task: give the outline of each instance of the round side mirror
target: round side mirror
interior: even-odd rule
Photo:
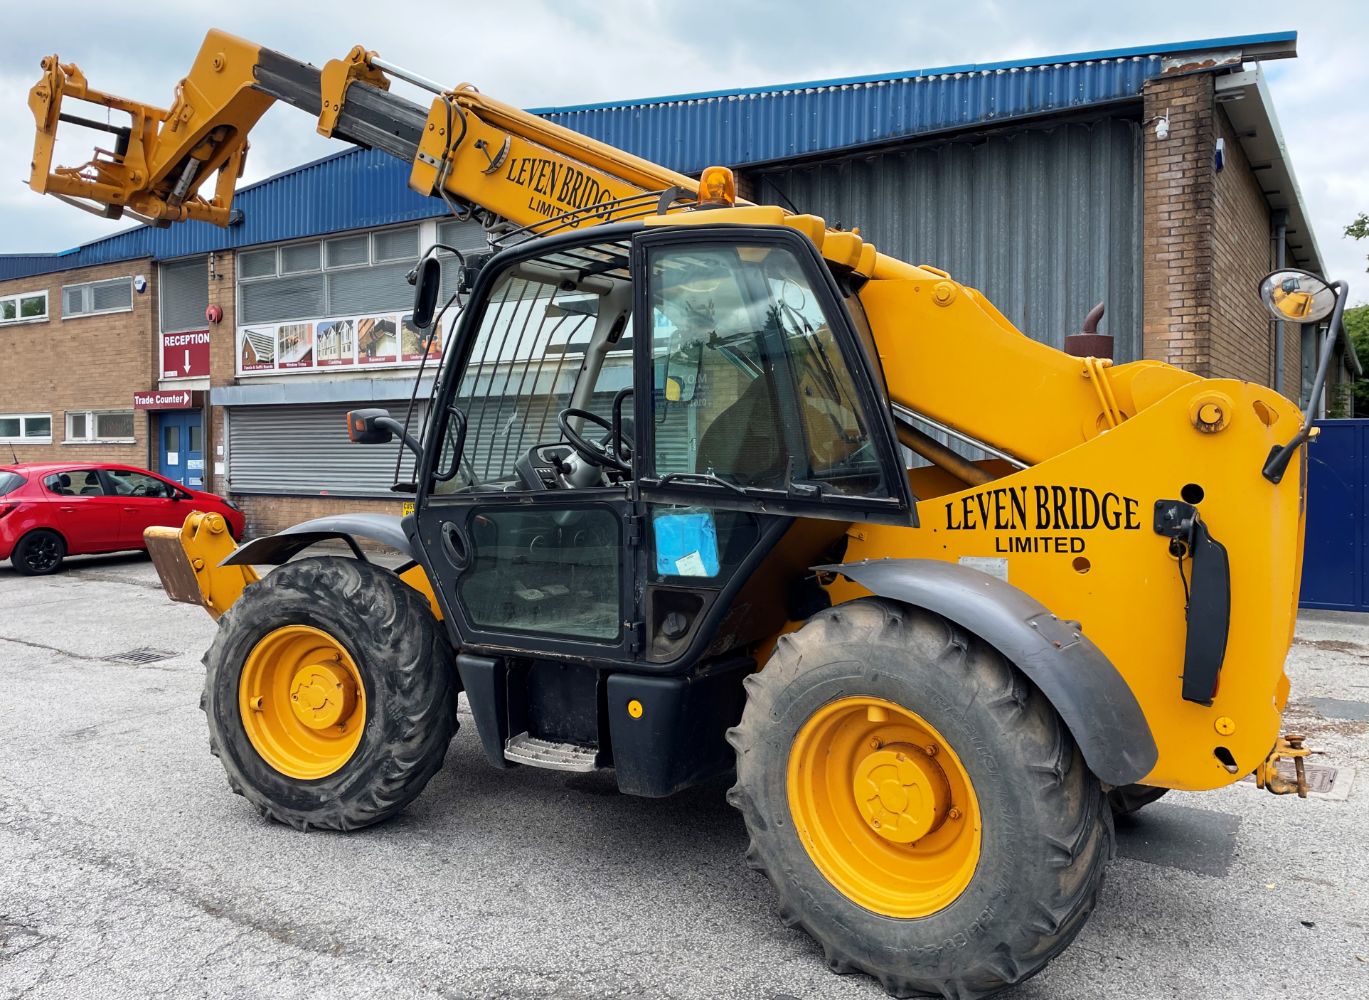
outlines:
[[[1259,288],[1261,298],[1267,310],[1277,320],[1299,323],[1315,323],[1329,316],[1335,307],[1336,293],[1324,279],[1309,272],[1295,269],[1283,269],[1272,272],[1261,281]]]

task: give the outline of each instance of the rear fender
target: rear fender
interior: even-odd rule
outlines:
[[[1139,702],[1109,658],[1085,635],[1077,622],[1061,621],[1037,600],[1005,581],[957,564],[921,559],[884,559],[820,567],[820,571],[837,573],[874,594],[933,611],[983,639],[1025,673],[1050,702],[1075,739],[1088,766],[1101,781],[1116,786],[1135,783],[1150,772],[1158,759],[1158,749]]]
[[[365,561],[365,557],[357,542],[358,537],[367,539],[404,554],[411,560],[415,558],[410,540],[404,531],[400,517],[367,513],[326,516],[291,526],[275,534],[258,538],[241,546],[220,564],[223,565],[278,565],[288,561],[302,551],[322,541],[341,540],[347,543],[356,557]]]

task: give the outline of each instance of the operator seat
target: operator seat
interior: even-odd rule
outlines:
[[[783,488],[789,458],[779,423],[772,373],[768,370],[752,381],[734,402],[718,414],[701,436],[696,455],[696,472],[712,474],[742,487]]]

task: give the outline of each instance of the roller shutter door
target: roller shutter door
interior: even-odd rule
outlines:
[[[299,406],[232,407],[229,412],[229,481],[232,492],[249,493],[391,497],[398,441],[388,445],[357,446],[347,439],[345,413],[355,405],[341,403]],[[412,458],[408,456],[401,466],[401,477],[411,476]],[[390,408],[397,419],[403,420],[403,402]],[[414,423],[415,433],[422,424],[416,412]]]

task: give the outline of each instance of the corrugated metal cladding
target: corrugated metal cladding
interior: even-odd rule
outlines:
[[[303,406],[233,407],[229,415],[228,481],[233,493],[362,496],[394,496],[389,489],[395,480],[396,441],[394,446],[358,446],[348,441],[345,414],[352,406],[344,403]],[[400,469],[407,476],[413,461],[410,455]],[[404,405],[391,408],[395,416],[403,420]],[[415,415],[414,427],[421,427],[421,419]]]
[[[923,75],[810,88],[712,96],[659,103],[545,111],[547,119],[681,172],[694,173],[713,163],[742,166],[832,150],[1138,97],[1145,80],[1161,71],[1159,56],[1135,56],[976,72]]]
[[[775,188],[804,209],[848,228],[860,227],[863,236],[896,258],[945,268],[958,280],[982,290],[1015,325],[1034,338],[1060,348],[1067,333],[1077,332],[1088,309],[1102,300],[1108,309],[1102,331],[1114,333],[1118,362],[1141,357],[1142,218],[1141,131],[1138,123],[1112,119],[1101,122],[1008,132],[977,141],[953,141],[755,174],[757,200],[778,204]]]

